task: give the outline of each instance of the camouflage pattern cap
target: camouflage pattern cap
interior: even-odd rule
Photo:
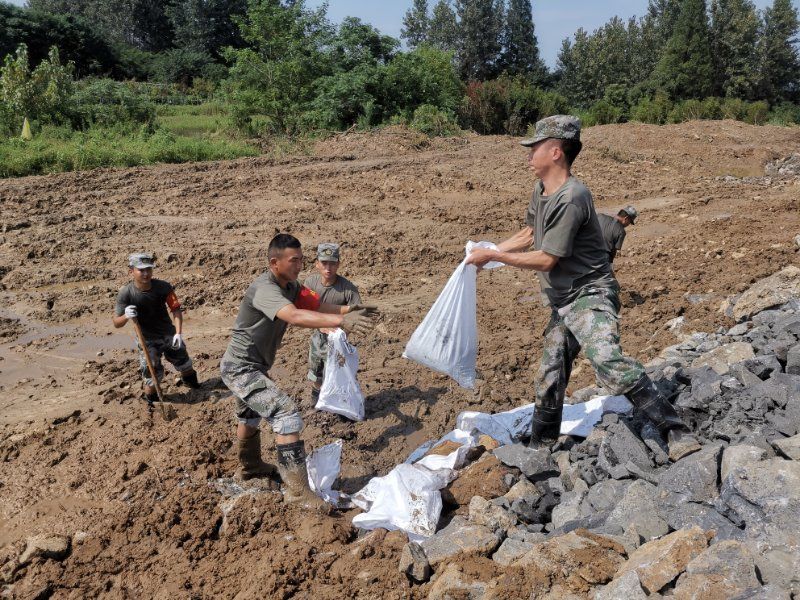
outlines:
[[[630,218],[631,224],[635,224],[635,220],[638,216],[638,213],[634,207],[629,205],[622,209],[622,213],[623,211]]]
[[[578,117],[570,115],[553,115],[540,120],[535,125],[534,138],[523,139],[520,144],[527,147],[532,146],[538,142],[549,138],[564,139],[580,141],[580,135],[581,123]]]
[[[140,269],[150,268],[154,268],[155,257],[153,254],[147,253],[135,253],[130,255],[128,261],[129,267]]]
[[[338,244],[332,243],[321,243],[317,249],[317,259],[321,261],[325,261],[338,262],[340,259],[340,248]]]

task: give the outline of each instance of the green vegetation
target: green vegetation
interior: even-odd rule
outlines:
[[[664,125],[692,119],[736,119],[755,124],[791,125],[800,122],[800,20],[791,0],[775,0],[760,12],[749,0],[650,0],[645,16],[624,20],[616,16],[591,33],[581,28],[562,43],[556,70],[550,72],[541,60],[529,0],[435,0],[415,0],[404,18],[402,33],[408,47],[352,16],[335,25],[328,20],[326,5],[310,10],[303,0],[31,0],[25,9],[0,2],[0,155],[0,176],[99,166],[223,158],[255,154],[264,148],[279,153],[335,131],[400,123],[430,136],[455,135],[466,129],[485,134],[523,135],[536,120],[553,113],[577,112],[587,125],[639,121]],[[30,120],[35,140],[27,143],[17,140],[24,117]]]

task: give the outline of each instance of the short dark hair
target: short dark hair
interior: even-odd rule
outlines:
[[[563,152],[568,166],[571,167],[574,161],[582,149],[582,143],[580,140],[568,139],[560,139],[562,152]]]
[[[280,233],[272,238],[268,247],[268,258],[278,258],[286,248],[294,248],[299,249],[302,247],[300,241],[295,237],[290,234],[284,233]]]

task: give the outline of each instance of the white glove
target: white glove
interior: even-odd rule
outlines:
[[[135,305],[130,305],[125,308],[124,315],[125,315],[127,319],[132,319],[137,317],[138,315],[137,310]]]
[[[176,349],[178,349],[182,347],[184,347],[184,342],[181,334],[180,333],[176,333],[173,337],[172,343],[172,347]]]

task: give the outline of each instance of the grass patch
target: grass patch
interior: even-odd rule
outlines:
[[[83,132],[73,132],[60,128],[49,128],[45,127],[29,143],[15,138],[0,142],[0,177],[10,177],[89,169],[101,167],[146,165],[156,163],[173,163],[231,159],[259,154],[258,148],[241,141],[203,136],[199,137],[178,135],[161,126],[152,131],[146,128],[138,129],[93,128]]]

